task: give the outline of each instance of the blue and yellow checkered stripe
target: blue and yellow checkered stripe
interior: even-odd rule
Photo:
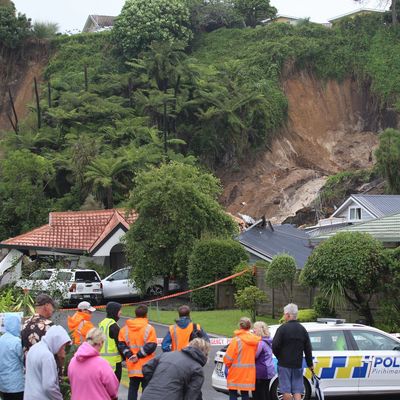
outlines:
[[[319,356],[314,358],[314,372],[322,379],[339,379],[362,378],[366,378],[369,364],[368,363],[369,356]],[[311,372],[304,363],[303,365],[305,369],[305,377],[311,380]]]

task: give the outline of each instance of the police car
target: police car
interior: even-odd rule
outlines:
[[[314,371],[321,378],[320,386],[326,397],[331,396],[373,394],[400,394],[400,340],[394,336],[375,328],[359,324],[347,323],[343,320],[333,319],[319,319],[318,322],[306,323],[302,324],[309,334],[313,350]],[[219,350],[215,358],[215,366],[212,377],[212,387],[219,392],[227,392],[225,370],[225,365],[223,364],[224,350]],[[311,382],[311,373],[303,360],[305,393],[302,399],[307,400],[314,394]],[[279,390],[279,382],[276,375],[271,381],[270,388],[271,399],[276,400],[283,397]],[[272,337],[280,325],[274,325],[269,327]],[[278,361],[274,358],[275,366]]]

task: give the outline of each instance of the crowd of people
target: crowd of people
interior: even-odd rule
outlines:
[[[121,304],[114,302],[106,303],[106,317],[95,327],[91,320],[93,312],[97,310],[87,301],[80,302],[74,315],[68,317],[69,334],[62,326],[55,325],[51,319],[56,307],[52,298],[46,294],[39,294],[35,301],[35,314],[27,319],[22,326],[20,318],[12,314],[6,314],[4,324],[5,334],[0,337],[0,394],[4,400],[63,400],[60,385],[63,376],[68,376],[71,389],[71,400],[82,400],[93,399],[100,400],[117,399],[122,372],[122,364],[125,360],[129,381],[128,400],[137,400],[140,386],[142,387],[142,400],[187,399],[200,400],[204,378],[202,367],[206,364],[210,347],[208,335],[198,324],[192,322],[190,318],[190,309],[187,305],[179,307],[177,323],[170,326],[162,345],[163,354],[156,357],[157,339],[155,330],[147,318],[147,305],[139,305],[135,310],[135,318],[127,319],[124,326],[120,327],[118,321],[121,315]],[[67,345],[69,352],[74,350],[74,354],[64,371]]]
[[[146,305],[136,306],[134,318],[127,319],[121,328],[118,323],[121,313],[121,303],[109,302],[106,307],[106,316],[96,328],[91,320],[95,308],[87,301],[80,302],[74,315],[68,317],[69,335],[63,327],[53,323],[51,317],[55,310],[55,304],[52,297],[41,293],[35,300],[35,314],[26,320],[22,327],[19,316],[7,314],[4,321],[5,332],[0,338],[0,392],[5,400],[63,400],[59,382],[68,375],[71,391],[71,400],[104,399],[117,399],[123,364],[125,361],[129,380],[128,400],[137,400],[140,386],[142,400],[202,400],[201,390],[204,380],[203,366],[207,363],[210,348],[209,337],[202,327],[191,320],[189,307],[185,305],[178,308],[178,317],[175,324],[171,325],[161,344],[162,353],[156,357],[157,339],[155,328],[148,322]],[[278,329],[272,341],[268,326],[262,321],[255,322],[253,328],[248,318],[242,318],[232,340],[226,350],[224,360],[230,400],[240,398],[247,400],[252,392],[253,399],[268,400],[270,381],[275,374],[273,354],[277,357],[279,381],[284,400],[299,400],[303,391],[303,352],[308,366],[312,369],[311,343],[306,330],[297,321],[297,306],[289,303],[284,310],[285,324]],[[75,353],[69,363],[65,362],[66,351]]]

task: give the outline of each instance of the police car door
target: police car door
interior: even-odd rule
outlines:
[[[320,385],[326,395],[332,395],[347,394],[349,395],[358,393],[358,385],[359,379],[354,376],[354,368],[360,364],[359,358],[353,358],[352,345],[348,335],[345,335],[345,332],[339,328],[333,329],[326,329],[314,332],[308,331],[313,349],[314,372],[321,378]]]
[[[361,328],[359,329],[352,329],[351,333],[357,346],[359,355],[363,357],[365,366],[360,377],[359,389],[361,393],[373,393],[383,392],[387,393],[400,392],[400,342],[389,335],[367,328]]]

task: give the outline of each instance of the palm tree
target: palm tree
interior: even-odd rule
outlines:
[[[118,185],[118,181],[114,178],[126,168],[126,162],[123,158],[103,157],[98,157],[88,166],[85,175],[85,181],[91,183],[93,187],[100,195],[105,192],[106,202],[106,208],[108,209],[113,208],[114,204],[113,197],[113,186]]]

